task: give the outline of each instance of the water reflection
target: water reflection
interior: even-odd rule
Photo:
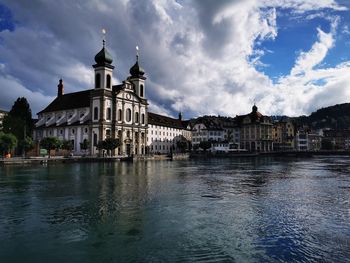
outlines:
[[[44,254],[50,262],[74,261],[81,262],[235,262],[294,261],[298,262],[327,261],[345,262],[350,256],[350,197],[349,158],[323,158],[305,159],[262,158],[218,159],[164,162],[77,164],[20,167],[6,166],[0,168],[0,201],[2,205],[0,219],[0,253],[6,262],[39,261]]]

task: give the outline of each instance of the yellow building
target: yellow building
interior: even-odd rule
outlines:
[[[295,147],[295,128],[293,123],[290,119],[286,118],[284,118],[279,121],[274,123],[273,126],[272,131],[273,149],[276,150],[293,150]]]

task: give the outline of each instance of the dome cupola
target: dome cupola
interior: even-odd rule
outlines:
[[[96,54],[95,58],[95,62],[99,65],[111,64],[113,62],[113,58],[112,57],[109,53],[105,47],[105,40],[103,40],[103,48]]]
[[[138,59],[138,54],[136,57],[136,63],[131,67],[129,71],[132,77],[142,77],[145,73],[144,69],[143,68],[139,66]]]

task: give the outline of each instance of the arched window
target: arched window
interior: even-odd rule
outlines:
[[[95,87],[96,89],[100,88],[101,84],[101,76],[98,72],[95,76]]]
[[[126,111],[126,121],[129,122],[131,121],[131,111],[132,110],[128,109]]]
[[[108,73],[107,78],[107,82],[106,87],[109,89],[111,89],[111,77]]]
[[[145,124],[145,114],[142,113],[141,118],[141,123],[144,124]]]
[[[118,121],[122,121],[122,111],[120,108],[118,111]]]
[[[139,121],[139,114],[137,111],[135,114],[135,123],[138,123]]]
[[[94,110],[94,120],[98,120],[98,107],[95,107]]]
[[[143,97],[144,95],[144,87],[141,83],[140,88],[140,97]]]
[[[106,118],[107,120],[111,120],[111,108],[107,108],[107,114],[106,112],[107,117]]]

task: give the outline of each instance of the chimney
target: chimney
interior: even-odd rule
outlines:
[[[58,89],[58,95],[57,96],[59,97],[63,95],[64,93],[64,88],[63,81],[61,78],[59,81],[58,87],[57,85]]]

